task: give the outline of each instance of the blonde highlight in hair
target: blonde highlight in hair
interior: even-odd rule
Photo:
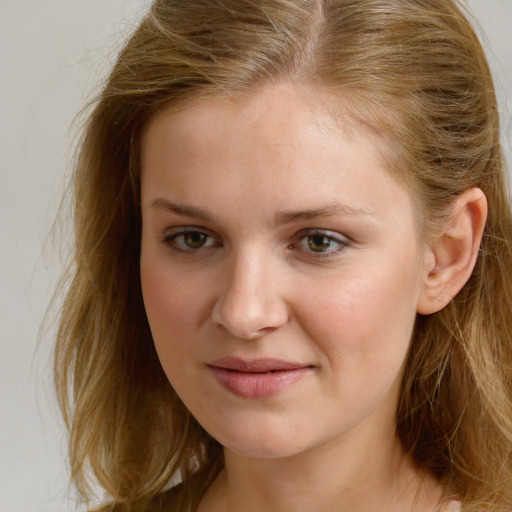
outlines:
[[[407,363],[397,415],[398,435],[417,465],[427,470],[464,502],[462,511],[485,510],[501,512],[512,510],[512,276],[512,220],[501,146],[499,118],[493,84],[485,55],[460,2],[448,0],[157,0],[123,49],[91,113],[80,146],[74,177],[74,216],[75,244],[55,351],[55,377],[60,403],[70,434],[71,476],[85,500],[90,493],[89,479],[99,483],[112,503],[105,511],[193,510],[223,464],[222,447],[197,424],[171,387],[159,363],[146,319],[140,286],[139,263],[141,221],[139,203],[140,137],[151,117],[167,105],[202,96],[241,97],[269,83],[285,82],[312,87],[345,111],[381,134],[388,170],[412,190],[423,234],[427,241],[458,195],[472,187],[481,187],[491,206],[477,265],[468,283],[442,312],[418,317]],[[179,473],[182,483],[178,489],[166,490]]]

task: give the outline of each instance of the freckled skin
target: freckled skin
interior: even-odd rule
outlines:
[[[348,131],[298,89],[273,87],[237,103],[206,98],[155,116],[143,139],[141,280],[145,304],[158,355],[168,378],[188,408],[206,430],[232,452],[250,458],[281,459],[334,446],[367,446],[371,439],[393,439],[394,419],[403,367],[415,319],[423,272],[420,247],[411,197],[384,169],[372,134],[352,125]],[[245,359],[274,358],[311,365],[312,369],[302,380],[265,399],[248,399],[236,396],[219,384],[207,364],[226,355]],[[278,213],[319,209],[339,203],[351,207],[334,213],[276,223]],[[174,204],[188,205],[209,213],[206,219],[154,205],[159,198]],[[205,245],[185,243],[199,239],[176,235],[185,227],[207,234]],[[320,230],[333,238],[311,239],[312,230]],[[326,252],[316,252],[318,242],[326,241]]]

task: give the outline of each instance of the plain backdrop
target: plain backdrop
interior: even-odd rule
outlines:
[[[71,240],[69,233],[60,231],[54,241],[48,237],[70,168],[76,125],[73,120],[78,111],[93,94],[113,61],[123,40],[132,30],[150,0],[0,0],[0,316],[1,324],[0,387],[0,512],[63,512],[77,509],[67,485],[66,448],[64,431],[55,404],[51,382],[51,352],[53,325],[51,320],[39,337],[40,326]],[[486,46],[496,77],[503,116],[505,149],[510,163],[510,114],[512,103],[512,0],[471,0],[469,3],[487,36]]]

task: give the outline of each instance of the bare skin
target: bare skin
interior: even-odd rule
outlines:
[[[200,503],[198,512],[259,512],[296,512],[367,512],[371,511],[394,512],[433,512],[454,510],[447,504],[440,509],[443,491],[435,480],[418,472],[402,453],[400,447],[396,446],[394,467],[388,466],[386,457],[376,461],[369,453],[359,458],[360,467],[338,464],[336,473],[327,473],[326,468],[333,469],[328,459],[336,457],[336,452],[325,453],[326,459],[319,458],[318,454],[301,457],[301,460],[247,462],[233,454],[226,453],[226,467],[217,478]],[[351,464],[356,461],[351,457]]]
[[[384,168],[375,135],[348,120],[342,127],[311,96],[292,86],[272,86],[239,103],[206,98],[156,116],[146,131],[143,143],[141,193],[143,222],[141,254],[141,279],[146,310],[159,358],[171,384],[198,422],[225,447],[225,467],[201,501],[199,512],[439,512],[444,490],[432,478],[415,468],[396,439],[395,418],[404,367],[417,314],[430,314],[444,307],[466,281],[472,271],[485,218],[485,202],[479,189],[471,190],[458,201],[456,218],[439,244],[426,247],[420,236],[411,193]],[[271,368],[284,362],[287,368]],[[253,371],[263,363],[265,371]]]

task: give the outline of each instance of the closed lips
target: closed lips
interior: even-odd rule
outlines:
[[[296,369],[312,367],[311,365],[274,359],[263,359],[249,360],[251,361],[230,357],[227,357],[216,360],[208,365],[211,367],[237,372],[252,373],[267,373],[272,372],[296,370]]]
[[[268,398],[291,386],[302,379],[313,367],[299,363],[272,359],[261,359],[249,361],[230,357],[217,360],[208,365],[219,383],[227,390],[238,397],[255,399]]]

